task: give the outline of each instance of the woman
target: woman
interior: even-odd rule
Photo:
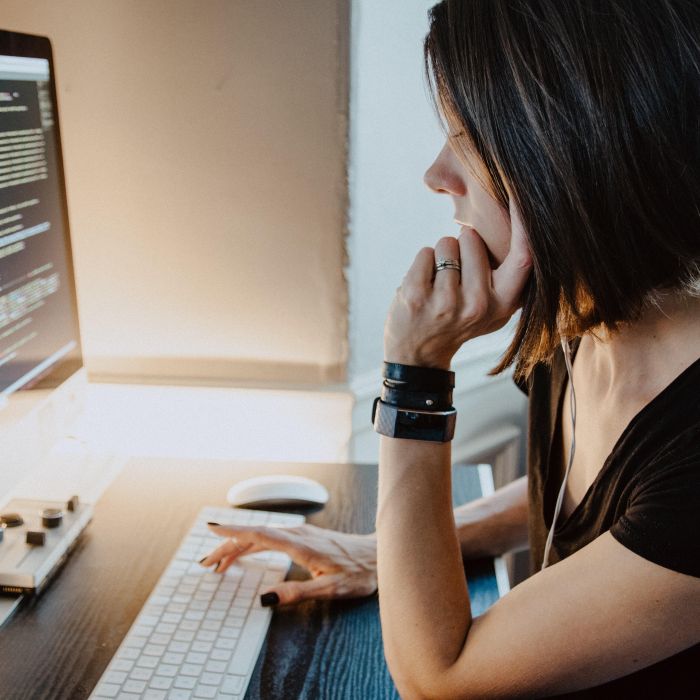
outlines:
[[[453,354],[466,341],[499,328],[522,307],[514,340],[494,373],[514,363],[516,380],[529,395],[528,475],[479,502],[450,511],[450,442],[382,436],[376,537],[345,535],[308,526],[286,531],[216,527],[217,535],[233,536],[203,562],[224,571],[241,553],[279,548],[310,569],[313,579],[274,587],[279,602],[370,594],[377,576],[385,656],[403,698],[576,697],[697,697],[700,659],[700,251],[700,6],[692,0],[446,0],[431,9],[431,27],[425,43],[426,67],[440,113],[449,131],[446,144],[424,178],[432,190],[452,196],[462,233],[419,252],[391,306],[385,329],[385,360],[445,378]],[[522,545],[528,539],[538,571],[474,620],[459,556],[496,555]],[[551,548],[546,543],[561,483],[565,485]]]

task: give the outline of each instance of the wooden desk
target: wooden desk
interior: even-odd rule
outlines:
[[[309,523],[344,531],[366,533],[373,531],[376,509],[377,469],[374,465],[238,463],[211,460],[193,461],[133,459],[97,503],[94,518],[62,572],[39,598],[26,602],[0,631],[0,696],[4,700],[79,700],[89,695],[202,505],[224,506],[227,489],[238,480],[263,473],[294,473],[320,480],[331,493],[326,508],[306,516]],[[251,699],[351,699],[398,698],[383,657],[377,595],[355,600],[310,601],[276,610],[246,696]],[[468,564],[468,581],[475,611],[483,610],[499,597],[492,559]],[[482,495],[477,467],[454,467],[453,488],[455,506]],[[288,578],[306,579],[306,571],[293,565]]]

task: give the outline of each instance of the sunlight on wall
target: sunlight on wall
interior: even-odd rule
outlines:
[[[351,421],[352,396],[343,392],[315,392],[220,388],[94,384],[89,387],[85,411],[75,431],[97,451],[125,453],[136,456],[176,457],[186,459],[221,459],[281,461],[337,462],[346,460]]]

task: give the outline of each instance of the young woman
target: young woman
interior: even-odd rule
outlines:
[[[434,191],[451,195],[462,233],[419,252],[390,308],[385,330],[386,361],[445,373],[457,348],[470,339],[499,328],[521,307],[515,338],[495,373],[515,363],[515,379],[529,395],[528,475],[487,498],[451,512],[450,443],[382,436],[376,536],[345,535],[307,525],[288,531],[215,527],[217,534],[232,537],[203,562],[224,571],[242,553],[280,548],[312,572],[312,580],[279,584],[273,590],[281,604],[307,599],[367,595],[378,585],[385,656],[399,691],[404,698],[574,697],[657,698],[698,697],[700,653],[700,5],[693,0],[446,0],[433,7],[425,48],[427,73],[449,137],[424,179]],[[497,555],[528,542],[538,571],[473,620],[460,556]],[[546,543],[562,482],[565,486],[551,544]]]

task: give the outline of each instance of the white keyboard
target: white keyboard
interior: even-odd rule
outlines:
[[[223,574],[216,574],[197,563],[223,541],[209,532],[206,523],[210,521],[226,524],[291,526],[303,523],[305,519],[300,515],[241,509],[207,507],[202,509],[111,661],[90,698],[116,698],[120,700],[179,700],[200,699],[235,700],[243,698],[268,629],[272,611],[260,605],[260,593],[286,577],[291,561],[283,552],[261,552],[243,556]]]

